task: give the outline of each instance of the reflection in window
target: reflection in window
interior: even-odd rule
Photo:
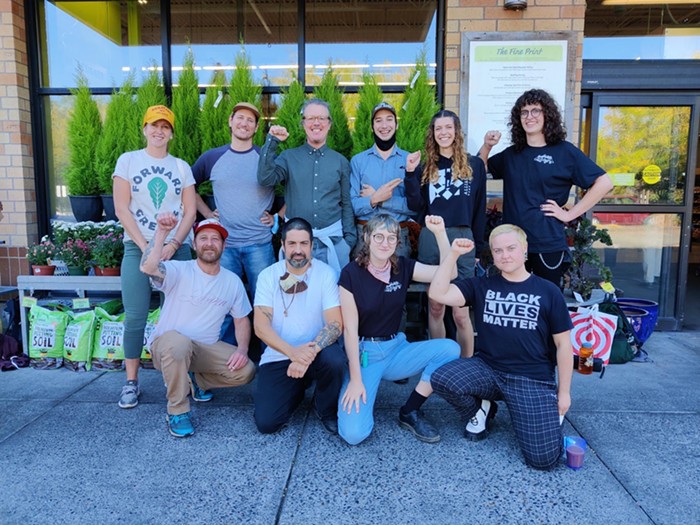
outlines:
[[[610,268],[613,274],[613,284],[624,292],[624,296],[653,300],[660,303],[660,317],[674,317],[675,294],[678,279],[681,230],[681,214],[618,213],[596,213],[592,216],[597,228],[607,228],[613,242],[613,247],[599,246],[601,260]]]
[[[600,202],[619,204],[653,204],[682,203],[686,179],[688,135],[690,126],[690,107],[646,107],[601,107],[596,162],[609,173],[615,185],[611,195]]]
[[[405,85],[419,53],[425,49],[431,81],[435,81],[435,67],[436,19],[437,1],[425,0],[407,2],[358,0],[352,3],[334,0],[306,0],[306,84],[317,85],[330,61],[338,74],[341,86],[360,85],[363,71],[370,71],[376,75],[381,85]]]
[[[177,82],[185,54],[189,45],[194,53],[200,84],[205,85],[209,83],[214,70],[224,70],[229,78],[234,66],[235,55],[241,50],[240,42],[245,42],[245,51],[249,56],[255,80],[264,86],[287,86],[296,74],[298,67],[297,38],[297,0],[259,0],[242,2],[238,0],[212,0],[207,2],[193,1],[173,1],[171,6],[173,82]]]
[[[160,65],[162,53],[160,43],[160,1],[150,0],[146,3],[128,1],[97,1],[81,2],[45,1],[40,6],[40,43],[42,59],[42,85],[50,87],[75,87],[76,66],[80,66],[86,75],[90,87],[111,87],[121,85],[131,71],[141,71],[154,64]],[[138,86],[145,75],[136,74],[135,82]]]

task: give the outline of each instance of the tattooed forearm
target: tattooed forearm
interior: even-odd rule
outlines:
[[[341,334],[341,330],[340,325],[337,321],[333,321],[322,328],[321,330],[315,339],[316,344],[321,350],[337,341]]]
[[[149,243],[149,244],[144,252],[143,251],[142,257],[140,263],[142,265],[144,265],[149,257],[152,251],[153,247],[152,243]]]
[[[159,287],[163,284],[166,274],[166,268],[165,264],[161,261],[158,265],[158,273],[150,275],[152,281],[155,285]]]

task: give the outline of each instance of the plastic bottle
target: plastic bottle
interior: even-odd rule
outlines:
[[[578,372],[587,375],[592,374],[593,371],[594,361],[592,345],[590,342],[584,342],[581,347],[579,351]]]

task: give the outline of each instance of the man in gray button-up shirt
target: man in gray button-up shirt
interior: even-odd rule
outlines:
[[[347,159],[326,145],[326,141],[331,124],[330,111],[327,103],[319,98],[306,101],[302,111],[303,117],[302,123],[308,142],[300,147],[283,151],[280,155],[276,154],[278,144],[289,136],[285,127],[272,125],[262,150],[258,170],[258,182],[264,186],[273,186],[278,183],[285,183],[286,217],[304,217],[314,228],[314,246],[313,257],[324,261],[339,271],[349,260],[349,254],[356,241],[354,218],[350,197],[349,164]]]

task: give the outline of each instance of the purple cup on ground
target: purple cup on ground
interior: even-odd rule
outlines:
[[[582,467],[584,462],[585,452],[583,448],[579,446],[575,445],[571,445],[566,448],[566,463],[568,467],[574,470],[578,470]]]

